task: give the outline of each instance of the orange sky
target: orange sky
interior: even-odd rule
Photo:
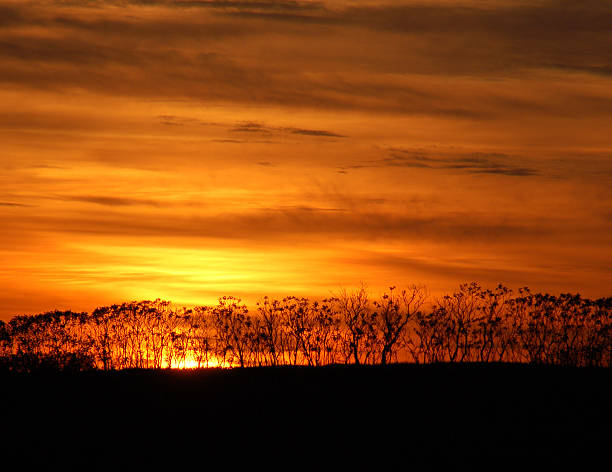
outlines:
[[[0,318],[58,308],[84,310],[125,300],[161,297],[182,304],[207,303],[226,293],[254,302],[263,294],[321,296],[365,282],[375,294],[387,285],[426,284],[435,296],[469,280],[554,292],[571,291],[594,297],[612,295],[612,5],[601,1],[327,1],[0,1]]]

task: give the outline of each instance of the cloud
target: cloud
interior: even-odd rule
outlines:
[[[172,126],[185,126],[189,125],[202,126],[224,126],[223,123],[206,121],[191,117],[180,116],[172,115],[157,115],[160,124]]]
[[[12,202],[6,202],[0,201],[0,206],[9,207],[30,207],[30,205]]]
[[[488,261],[430,257],[411,257],[398,253],[390,254],[364,250],[356,253],[349,257],[337,257],[337,263],[350,265],[358,271],[362,268],[366,268],[370,271],[382,270],[386,273],[404,274],[398,278],[401,280],[407,276],[414,277],[414,281],[429,280],[435,280],[437,284],[447,285],[447,281],[457,285],[464,282],[477,281],[485,285],[489,284],[496,285],[500,283],[515,288],[522,287],[526,284],[540,286],[548,286],[552,284],[572,287],[572,275],[562,271],[553,274],[548,271],[544,271],[532,260],[525,260],[525,265],[519,269],[506,263],[502,258]],[[599,268],[594,272],[601,275],[605,274],[605,269]]]
[[[290,128],[280,128],[292,134],[304,135],[309,136],[335,137],[336,138],[346,138],[347,136],[332,132],[323,130],[314,130],[306,129],[294,128],[288,127]]]
[[[184,125],[184,121],[175,116],[169,115],[162,115],[158,116],[160,123],[164,125],[175,126],[180,126]]]
[[[147,206],[158,207],[162,206],[162,202],[156,200],[121,197],[115,197],[92,195],[73,195],[71,196],[62,196],[54,197],[55,199],[80,202],[91,203],[104,206],[115,207],[140,206]]]
[[[268,212],[269,211],[277,211],[282,212],[286,214],[290,214],[294,213],[298,214],[301,212],[313,212],[315,213],[320,212],[324,213],[329,212],[344,212],[348,210],[341,208],[333,208],[319,207],[304,205],[286,205],[282,206],[262,209],[262,211]]]
[[[223,143],[240,144],[252,142],[247,140],[227,139],[214,139],[210,142]]]
[[[86,90],[97,94],[214,103],[372,111],[480,120],[528,110],[549,115],[611,115],[609,106],[594,108],[577,97],[568,108],[562,96],[547,96],[523,92],[507,98],[504,89],[489,81],[467,89],[447,87],[447,78],[523,78],[549,69],[561,74],[583,74],[605,77],[612,68],[612,7],[606,2],[569,3],[558,1],[461,7],[442,3],[397,3],[351,6],[335,3],[297,2],[75,2],[71,3],[39,2],[2,6],[0,33],[0,81],[4,86],[59,91]],[[309,136],[343,138],[340,132],[295,127],[284,132]],[[37,33],[13,26],[35,24]],[[179,121],[163,120],[166,125],[178,125]],[[606,98],[601,91],[592,98]]]
[[[297,238],[304,242],[320,238],[360,241],[369,240],[434,241],[443,242],[534,242],[553,235],[558,238],[570,230],[561,228],[552,220],[536,219],[510,220],[492,215],[480,215],[472,213],[437,214],[430,216],[369,211],[361,212],[347,211],[343,208],[304,206],[296,205],[263,209],[246,213],[229,213],[195,216],[188,216],[169,214],[137,215],[114,212],[81,215],[77,219],[74,215],[38,216],[35,223],[38,230],[95,235],[109,235],[138,238],[149,237],[173,237],[178,238],[244,240],[252,244],[269,242],[276,243]],[[101,204],[110,207],[127,206],[141,203],[129,201],[100,200],[96,197],[76,200]],[[28,220],[15,221],[16,226],[35,224]]]
[[[319,137],[346,138],[347,136],[334,132],[323,130],[307,129],[291,127],[276,127],[253,121],[242,121],[235,124],[230,130],[231,132],[240,133],[258,133],[267,135],[276,134],[291,134],[308,136]]]
[[[272,128],[270,128],[260,123],[249,121],[244,121],[236,124],[230,131],[237,132],[248,132],[263,133],[267,133],[271,132]]]
[[[189,7],[220,8],[224,9],[233,8],[245,8],[267,10],[287,10],[291,11],[300,10],[314,10],[323,8],[323,3],[314,1],[289,1],[283,0],[269,1],[247,0],[240,1],[228,0],[196,0],[192,1],[186,0],[177,0],[170,2],[157,2],[163,4],[170,4],[177,7]]]
[[[57,3],[71,6],[75,5],[84,6],[102,6],[113,5],[122,6],[131,5],[152,7],[154,6],[170,8],[187,9],[201,8],[204,9],[220,9],[226,11],[231,11],[239,9],[270,11],[308,11],[325,9],[323,2],[313,1],[303,1],[281,0],[270,1],[248,0],[77,0],[69,1],[65,0]]]
[[[360,163],[345,165],[338,168],[338,172],[345,173],[349,170],[355,170],[371,168],[416,168],[446,170],[453,170],[477,174],[493,174],[522,177],[536,176],[541,175],[541,171],[535,168],[515,164],[517,158],[503,153],[461,152],[441,152],[435,153],[431,151],[396,148],[389,148],[387,157]]]
[[[528,168],[488,167],[483,168],[474,168],[471,170],[473,173],[496,174],[511,176],[527,177],[530,176],[540,175],[540,172],[534,169]]]
[[[28,22],[27,16],[23,14],[23,10],[16,5],[0,5],[0,28],[5,27],[9,27],[17,25],[21,25]]]

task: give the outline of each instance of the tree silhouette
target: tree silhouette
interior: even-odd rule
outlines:
[[[355,291],[342,291],[338,296],[320,301],[291,295],[280,300],[264,297],[253,315],[240,299],[228,296],[220,298],[217,305],[183,308],[159,299],[129,302],[96,308],[91,314],[66,311],[53,311],[31,316],[21,315],[0,323],[0,366],[5,369],[28,372],[42,369],[67,370],[181,367],[218,365],[230,367],[297,365],[318,366],[339,363],[368,364],[397,362],[401,359],[419,363],[450,362],[523,362],[572,366],[610,366],[612,362],[612,297],[590,300],[579,295],[531,293],[527,287],[519,289],[517,295],[502,285],[487,290],[475,282],[460,285],[458,291],[435,300],[426,310],[427,293],[424,287],[412,286],[402,290],[392,287],[380,297],[371,301],[364,287]]]
[[[358,291],[350,292],[343,290],[338,297],[339,310],[345,332],[343,340],[344,354],[344,362],[347,363],[351,361],[356,364],[373,362],[377,343],[377,334],[375,326],[375,316],[372,310],[367,292],[363,286]]]
[[[215,330],[216,352],[217,356],[222,360],[222,364],[227,364],[232,365],[237,364],[241,367],[245,367],[248,362],[249,353],[248,349],[251,344],[253,333],[253,324],[248,313],[248,308],[243,303],[241,306],[241,300],[230,296],[221,297],[217,306],[213,308],[212,312],[213,316],[213,323]]]
[[[374,306],[376,310],[373,316],[374,322],[380,335],[380,344],[381,348],[380,357],[380,361],[383,365],[389,363],[398,350],[398,343],[408,326],[408,324],[424,304],[427,296],[424,287],[413,286],[398,293],[395,291],[396,287],[390,287],[389,292],[384,294],[380,299],[374,301]]]

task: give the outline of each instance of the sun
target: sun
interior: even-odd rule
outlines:
[[[179,370],[188,369],[211,368],[226,368],[231,367],[226,363],[220,362],[215,356],[209,357],[207,361],[198,361],[194,356],[188,355],[183,359],[177,362],[173,362],[171,368],[174,369],[181,369]]]

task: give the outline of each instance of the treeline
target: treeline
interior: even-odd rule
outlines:
[[[67,370],[228,366],[235,367],[292,365],[365,364],[459,362],[512,362],[575,366],[612,366],[612,297],[592,300],[569,294],[554,295],[534,293],[524,288],[515,293],[501,285],[491,290],[472,283],[461,285],[455,293],[429,302],[425,287],[413,286],[401,291],[393,287],[381,296],[372,300],[365,289],[345,292],[320,302],[292,296],[281,299],[264,298],[252,312],[237,298],[223,296],[215,306],[199,306],[192,309],[176,307],[166,300],[138,301],[97,308],[91,314],[59,311],[30,316],[16,316],[7,323],[0,322],[0,363],[5,369],[28,372],[42,369]]]

